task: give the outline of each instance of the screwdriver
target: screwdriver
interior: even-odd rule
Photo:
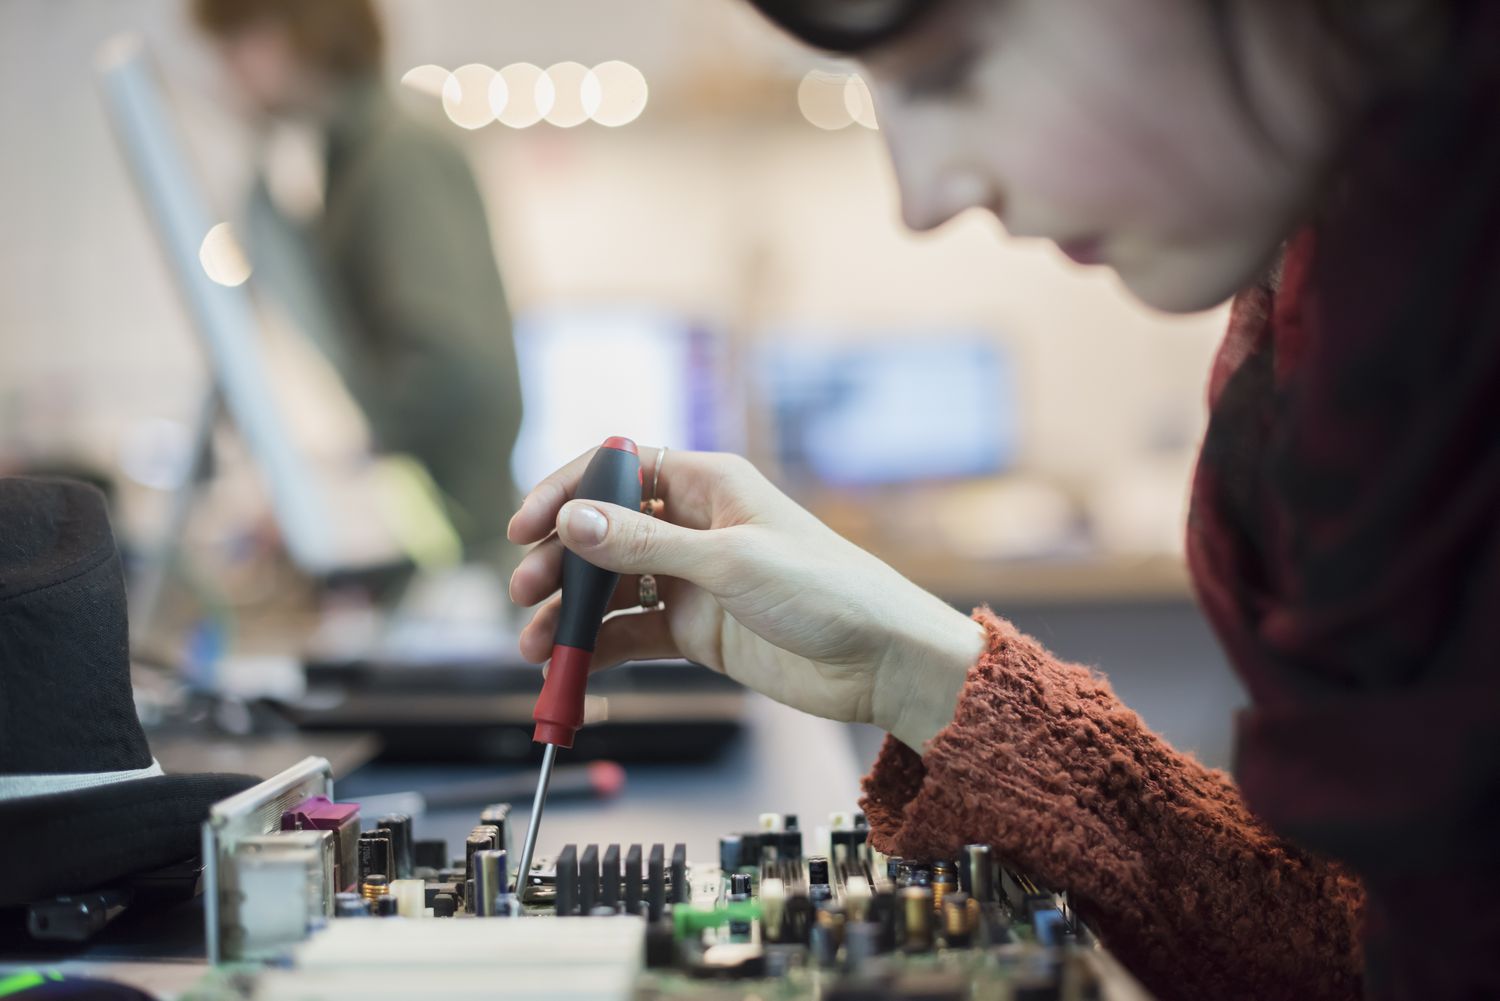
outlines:
[[[572,552],[564,550],[560,613],[547,675],[534,709],[534,741],[544,745],[543,757],[516,878],[515,894],[524,903],[539,827],[558,747],[572,748],[575,734],[583,722],[586,683],[599,628],[620,576],[595,566]],[[605,440],[585,469],[573,499],[600,501],[638,510],[641,502],[642,480],[637,446],[629,438],[611,437]]]

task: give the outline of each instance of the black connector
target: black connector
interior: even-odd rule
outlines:
[[[615,908],[619,902],[621,883],[621,853],[619,844],[612,844],[607,847],[602,864],[599,900],[600,905]]]
[[[647,863],[647,889],[648,917],[650,921],[655,922],[663,916],[666,900],[665,853],[663,844],[657,843],[652,846]]]
[[[580,864],[578,893],[579,901],[579,912],[584,915],[590,915],[598,900],[600,879],[599,850],[596,844],[586,845]]]
[[[578,907],[578,892],[579,878],[577,848],[573,843],[564,847],[556,860],[555,895],[554,909],[557,915],[566,916],[574,914]]]
[[[630,845],[626,855],[623,877],[624,881],[623,894],[626,914],[638,914],[644,894],[642,882],[642,847],[639,843]]]

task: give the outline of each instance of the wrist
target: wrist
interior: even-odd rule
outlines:
[[[952,721],[966,676],[985,650],[987,639],[983,625],[934,598],[931,613],[913,621],[888,648],[888,652],[876,672],[872,701],[873,721],[920,755],[929,741]]]

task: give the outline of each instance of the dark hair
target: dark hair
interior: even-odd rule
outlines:
[[[299,57],[308,64],[336,78],[348,78],[368,75],[379,71],[384,53],[384,37],[379,18],[370,0],[192,0],[192,15],[199,27],[214,37],[227,38],[244,29],[265,23],[273,23],[285,28]]]
[[[1357,64],[1387,74],[1399,74],[1431,63],[1435,34],[1453,28],[1450,8],[1460,8],[1472,0],[1306,0],[1305,8],[1328,37],[1341,47]],[[856,55],[889,42],[910,31],[929,13],[954,0],[749,0],[766,18],[809,45],[835,54]],[[1232,0],[1201,0],[1213,31],[1224,48],[1231,72],[1239,79],[1239,58]]]

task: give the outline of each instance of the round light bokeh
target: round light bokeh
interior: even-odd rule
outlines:
[[[588,120],[590,116],[583,99],[584,83],[591,71],[580,63],[568,61],[554,64],[547,68],[545,76],[550,81],[553,99],[550,108],[544,111],[544,118],[552,125],[563,128],[575,127]],[[538,105],[541,105],[541,89],[538,87]]]
[[[865,80],[858,74],[850,74],[845,81],[843,93],[846,110],[852,121],[868,129],[878,130],[878,126],[872,94]]]
[[[650,93],[645,77],[637,68],[626,62],[615,60],[601,63],[593,67],[582,81],[580,94],[583,106],[592,120],[608,127],[619,127],[634,121],[645,109]]]
[[[544,71],[538,66],[528,63],[514,63],[506,66],[500,70],[491,86],[490,95],[491,107],[496,119],[506,126],[514,128],[524,128],[535,124],[541,120],[545,110],[541,105],[538,97],[542,82],[546,77]],[[499,101],[498,96],[503,94],[504,99]],[[548,108],[552,100],[548,97]]]
[[[472,130],[482,128],[496,118],[491,106],[490,86],[496,75],[495,70],[483,64],[474,63],[462,66],[452,72],[442,86],[442,97],[444,110],[450,120],[461,127]]]
[[[221,285],[232,287],[241,285],[251,276],[252,269],[228,223],[221,222],[211,228],[204,237],[199,248],[199,261],[209,279]]]
[[[441,97],[446,83],[450,76],[449,71],[442,67],[432,64],[425,64],[408,70],[401,78],[402,84],[419,93],[432,97]]]
[[[797,95],[799,108],[805,119],[818,128],[831,131],[846,128],[855,120],[849,109],[845,94],[847,74],[825,72],[815,70],[807,73],[799,84]]]

